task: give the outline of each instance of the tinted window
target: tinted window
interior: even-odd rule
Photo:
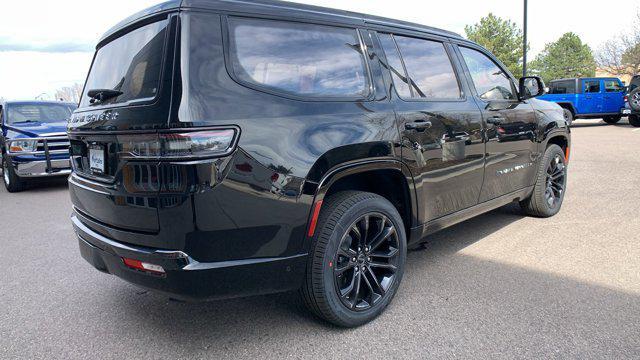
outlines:
[[[507,74],[494,62],[484,54],[472,49],[461,47],[460,50],[463,56],[469,70],[476,89],[480,97],[485,100],[516,100],[516,94],[512,82]]]
[[[614,80],[606,80],[604,81],[605,91],[608,92],[621,92],[625,89],[624,88],[618,81]]]
[[[598,80],[585,80],[584,82],[583,80],[583,85],[584,93],[599,93],[600,91],[600,81]]]
[[[450,60],[442,43],[400,36],[394,36],[403,59],[409,76],[413,97],[436,99],[449,99],[460,98],[461,94],[455,73]]]
[[[576,93],[576,81],[574,80],[569,80],[565,81],[562,81],[554,82],[550,84],[550,93],[553,94],[572,94]]]
[[[393,81],[396,87],[396,89],[399,95],[404,98],[411,98],[411,92],[408,83],[408,79],[394,40],[390,34],[380,34],[379,37],[386,56],[387,61],[386,65],[391,72],[393,77]]]
[[[242,80],[290,93],[311,96],[346,97],[365,97],[368,93],[368,80],[366,74],[365,62],[356,30],[325,26],[264,20],[231,18],[229,22],[231,38],[231,51],[234,73]]]
[[[67,121],[76,107],[69,104],[65,104],[29,103],[25,103],[23,104],[8,104],[6,110],[6,122],[9,124],[32,122],[46,123],[61,122]]]
[[[80,104],[81,107],[90,106],[89,98],[85,93],[92,89],[111,89],[121,91],[122,95],[107,100],[99,105],[118,103],[139,99],[154,98],[158,91],[167,21],[163,20],[144,26],[110,42],[97,51],[85,88]]]

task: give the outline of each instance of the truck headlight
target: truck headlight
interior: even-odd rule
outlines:
[[[37,140],[13,140],[9,141],[9,153],[13,153],[34,152],[36,150],[37,146]]]

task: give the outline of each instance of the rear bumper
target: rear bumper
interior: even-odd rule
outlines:
[[[307,258],[306,254],[283,258],[268,258],[239,260],[209,263],[198,262],[182,251],[169,251],[128,245],[107,238],[85,226],[77,215],[72,215],[72,222],[79,241],[81,256],[98,270],[115,275],[131,283],[167,294],[174,298],[193,301],[245,296],[286,291],[299,288],[302,284]],[[162,266],[165,271],[162,275],[139,271],[125,266],[122,259],[125,257]]]

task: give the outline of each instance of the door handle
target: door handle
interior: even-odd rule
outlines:
[[[503,117],[499,116],[492,116],[494,117],[490,117],[486,120],[487,124],[492,124],[490,125],[498,126],[507,120]]]
[[[432,127],[432,125],[431,121],[422,120],[418,120],[418,121],[407,123],[405,123],[405,129],[408,130],[423,131]]]

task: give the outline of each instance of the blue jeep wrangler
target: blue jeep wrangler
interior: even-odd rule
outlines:
[[[618,122],[622,118],[625,105],[625,100],[626,88],[620,79],[616,78],[574,78],[570,79],[562,79],[549,82],[549,93],[539,98],[540,99],[556,103],[564,108],[565,118],[569,125],[575,119],[603,118],[606,123],[613,124]]]
[[[69,150],[69,142],[66,132],[67,122],[73,111],[77,108],[77,104],[58,102],[28,101],[24,102],[7,102],[0,104],[0,144],[3,178],[6,189],[10,192],[17,192],[23,190],[25,183],[28,179],[56,176],[65,176],[71,173]]]

